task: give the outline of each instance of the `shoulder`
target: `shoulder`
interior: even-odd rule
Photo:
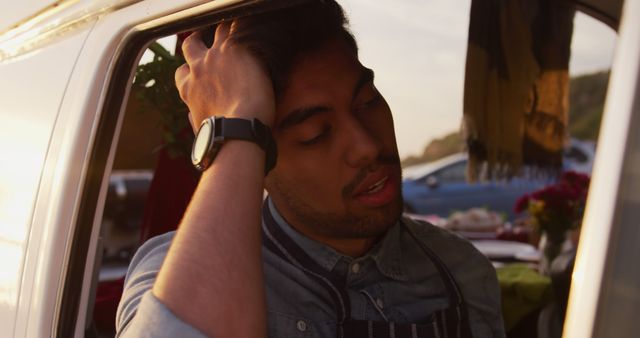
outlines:
[[[443,228],[435,226],[426,222],[405,217],[401,220],[417,238],[422,243],[432,250],[446,262],[453,261],[457,261],[461,259],[466,259],[473,257],[483,261],[489,263],[485,256],[477,250],[469,240],[455,233]]]
[[[456,276],[460,283],[471,282],[474,284],[478,281],[470,281],[470,279],[485,279],[487,274],[495,276],[495,270],[490,262],[470,241],[463,237],[450,231],[433,225],[429,223],[404,217],[403,222],[422,244],[428,248],[440,258],[451,272]]]
[[[144,295],[151,289],[168,251],[174,236],[175,232],[169,232],[150,239],[143,244],[137,251],[129,265],[124,284],[124,288],[117,312],[116,319],[116,326],[119,331],[127,325],[133,318]]]
[[[159,235],[148,240],[139,247],[131,261],[129,267],[129,273],[130,273],[141,265],[156,265],[153,263],[157,263],[161,264],[164,260],[168,251],[175,234],[175,230],[161,235]]]
[[[470,321],[475,332],[482,332],[478,336],[495,337],[504,337],[504,332],[502,322],[500,296],[500,290],[495,269],[491,263],[483,254],[478,251],[470,241],[454,233],[442,228],[437,227],[431,224],[404,217],[403,220],[409,229],[416,235],[417,239],[435,253],[444,263],[453,275],[462,292],[469,309]]]
[[[143,285],[152,284],[163,263],[175,234],[173,231],[152,238],[147,241],[139,248],[130,262],[125,280],[125,292],[130,288],[139,288]]]

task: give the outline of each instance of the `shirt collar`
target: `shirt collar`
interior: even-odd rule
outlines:
[[[280,228],[317,263],[323,268],[328,271],[332,271],[340,259],[344,257],[344,256],[333,249],[302,234],[289,225],[279,213],[275,207],[270,197],[268,200],[268,206],[274,219]]]
[[[401,240],[403,228],[399,220],[394,226],[390,228],[381,240],[368,254],[375,262],[380,272],[384,275],[390,278],[401,281],[408,281],[408,276],[404,264],[403,265],[402,252],[403,246]]]
[[[394,226],[390,228],[382,239],[366,254],[356,260],[362,261],[371,258],[375,262],[378,269],[382,274],[390,278],[401,281],[407,281],[408,277],[403,264],[401,239],[402,227],[399,221]],[[342,254],[333,249],[302,234],[289,225],[279,213],[273,203],[271,199],[268,199],[268,206],[274,219],[280,228],[316,262],[323,268],[329,271],[333,271],[339,261],[344,260],[348,265],[354,258]]]

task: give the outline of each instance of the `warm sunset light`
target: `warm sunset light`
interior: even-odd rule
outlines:
[[[468,29],[468,16],[471,0],[407,1],[393,1],[347,0],[342,2],[351,22],[352,30],[358,40],[362,62],[376,71],[376,84],[385,96],[393,111],[399,150],[401,158],[422,153],[423,149],[431,140],[459,130],[462,116],[462,103]],[[571,75],[591,73],[608,69],[611,63],[616,33],[606,25],[578,11],[575,20],[570,68]]]

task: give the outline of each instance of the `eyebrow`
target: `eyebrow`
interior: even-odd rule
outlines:
[[[315,115],[328,112],[331,108],[324,106],[312,106],[310,107],[304,107],[296,109],[291,112],[278,124],[277,129],[280,131],[284,131],[302,123]],[[364,85],[374,81],[374,71],[368,68],[363,67],[361,76],[355,86],[352,94],[352,98],[355,98]]]
[[[310,118],[315,115],[329,111],[329,107],[323,106],[313,106],[311,107],[304,107],[296,109],[291,112],[278,124],[277,128],[280,132],[291,128],[302,123]]]

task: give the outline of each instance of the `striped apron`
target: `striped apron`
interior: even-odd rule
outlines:
[[[356,320],[351,318],[350,309],[350,304],[344,280],[322,268],[293,241],[277,224],[270,211],[267,202],[263,208],[263,223],[262,227],[263,243],[268,250],[298,268],[324,288],[331,297],[335,307],[338,325],[336,334],[337,338],[439,338],[471,338],[472,336],[468,319],[467,309],[461,292],[451,273],[439,257],[430,249],[419,240],[409,227],[401,223],[438,270],[440,276],[444,283],[450,302],[448,308],[432,313],[429,321],[422,323],[402,323],[366,320]]]

